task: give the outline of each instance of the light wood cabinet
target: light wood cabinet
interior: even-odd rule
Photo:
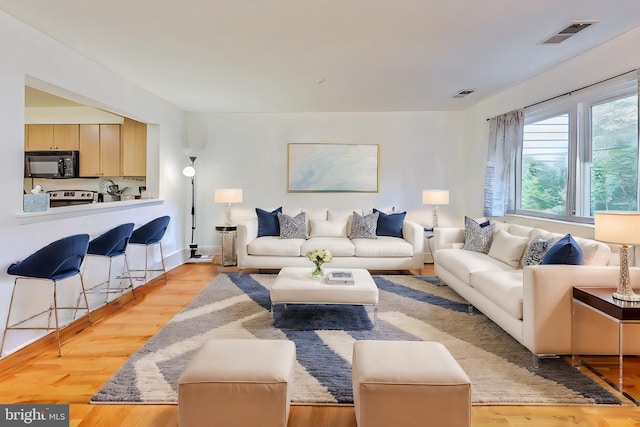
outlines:
[[[62,150],[67,151],[79,149],[79,125],[75,124],[30,124],[25,126],[25,134],[26,142],[25,149],[29,151],[56,150]]]
[[[27,149],[28,151],[51,150],[53,149],[53,124],[32,124],[28,126],[28,132]]]
[[[53,150],[79,150],[79,124],[53,124]]]
[[[122,133],[120,167],[120,176],[146,176],[146,156],[147,124],[130,119],[125,118],[122,127]]]
[[[84,177],[107,176],[119,176],[120,170],[120,156],[121,132],[120,125],[116,124],[86,124],[80,125],[79,135],[80,157],[80,176]]]

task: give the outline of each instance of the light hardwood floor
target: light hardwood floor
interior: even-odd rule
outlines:
[[[185,264],[169,272],[167,286],[161,280],[139,292],[136,301],[126,297],[95,314],[103,317],[89,327],[80,323],[75,329],[69,328],[64,335],[63,357],[57,357],[57,348],[53,339],[43,339],[31,347],[0,360],[0,403],[70,403],[70,426],[106,426],[177,426],[177,407],[169,405],[89,405],[88,400],[118,369],[127,359],[197,294],[200,289],[217,275],[220,269],[216,264]],[[546,427],[565,426],[640,426],[640,409],[636,407],[559,407],[537,406],[473,406],[472,411],[473,426],[542,426]],[[356,427],[353,407],[292,406],[288,427]],[[639,383],[640,368],[634,364],[626,369],[625,381]],[[432,266],[426,265],[420,274],[433,274]]]

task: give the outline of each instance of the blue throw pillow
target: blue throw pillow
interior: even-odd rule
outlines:
[[[402,238],[403,236],[402,232],[403,224],[406,214],[406,212],[399,213],[387,214],[374,208],[373,213],[378,212],[379,214],[376,231],[376,235],[381,236],[397,237]]]
[[[583,254],[580,247],[570,234],[567,234],[559,240],[552,246],[549,248],[543,257],[541,264],[558,264],[581,265],[583,261]]]
[[[255,209],[257,215],[258,221],[258,237],[267,236],[280,236],[280,227],[278,219],[278,213],[282,213],[282,207],[280,207],[271,212],[266,211],[259,208]]]

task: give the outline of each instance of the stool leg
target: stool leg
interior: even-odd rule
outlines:
[[[81,289],[83,297],[84,297],[85,305],[87,312],[89,323],[91,326],[92,324],[91,314],[90,310],[87,297],[86,292],[84,285],[84,281],[83,280],[82,275],[80,275]]]
[[[55,328],[57,340],[58,348],[58,356],[60,357],[62,356],[61,347],[60,337],[59,324],[58,312],[57,303],[57,284],[56,280],[53,280],[53,302],[54,308],[55,324]]]
[[[135,287],[133,283],[126,253],[124,255],[124,268],[126,268],[127,279],[128,278],[132,293],[132,295],[134,299],[136,298],[135,291]]]
[[[4,349],[6,339],[7,331],[8,331],[11,312],[16,288],[18,278],[15,278],[9,306],[7,317],[3,334],[2,342],[0,348],[0,356],[1,356]]]
[[[166,285],[168,282],[166,269],[164,261],[163,249],[162,244],[163,243],[159,242],[159,246],[160,250],[161,258],[162,269],[165,282]]]
[[[107,279],[107,285],[105,295],[105,304],[109,302],[109,297],[111,285],[111,280],[112,262],[113,258],[109,256],[109,263]]]

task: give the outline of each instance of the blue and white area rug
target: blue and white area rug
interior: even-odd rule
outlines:
[[[177,380],[195,351],[207,340],[234,338],[291,340],[296,344],[297,362],[292,397],[293,404],[353,404],[351,366],[353,342],[360,339],[437,341],[444,344],[469,376],[472,383],[472,403],[476,405],[624,405],[617,397],[561,359],[542,359],[538,368],[531,368],[532,354],[478,311],[469,316],[465,301],[446,286],[438,286],[438,278],[397,275],[374,276],[380,291],[377,321],[373,328],[364,310],[346,307],[344,314],[334,307],[326,313],[319,306],[311,313],[305,310],[287,313],[300,328],[277,329],[272,326],[269,289],[276,275],[231,273],[219,275],[161,330],[146,343],[91,399],[92,403],[121,403],[177,404]],[[311,324],[319,329],[308,330]]]

